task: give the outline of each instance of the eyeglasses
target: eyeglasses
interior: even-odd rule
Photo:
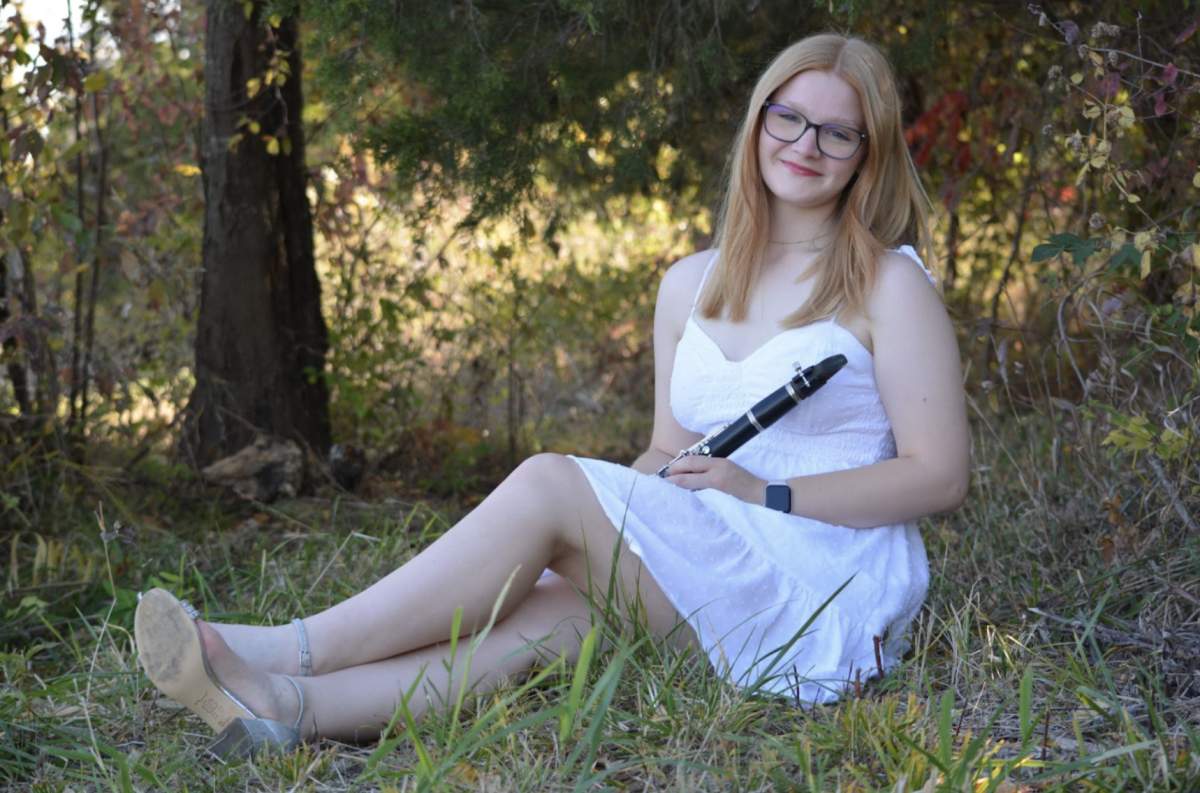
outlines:
[[[780,141],[790,143],[798,141],[809,128],[814,130],[818,150],[824,155],[837,160],[845,160],[854,156],[863,142],[868,139],[868,135],[848,126],[830,123],[822,124],[814,124],[799,112],[784,105],[777,104],[768,100],[763,106],[764,112],[764,130],[772,137]]]

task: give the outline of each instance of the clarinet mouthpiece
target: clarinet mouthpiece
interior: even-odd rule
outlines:
[[[814,365],[811,377],[815,380],[823,381],[827,380],[835,374],[846,365],[847,359],[845,355],[841,354],[836,354],[826,358]]]

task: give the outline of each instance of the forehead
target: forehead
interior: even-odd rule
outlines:
[[[854,87],[841,77],[831,72],[809,70],[794,75],[773,93],[771,99],[799,110],[816,123],[838,122],[860,127],[865,123],[860,97]]]

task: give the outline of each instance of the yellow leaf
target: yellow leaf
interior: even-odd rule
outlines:
[[[1090,167],[1089,163],[1084,163],[1080,170],[1074,185],[1078,186],[1082,184],[1088,171]]]
[[[249,20],[253,14],[253,2],[244,2],[243,7],[244,19]]]
[[[1135,234],[1134,241],[1135,248],[1140,251],[1145,251],[1151,243],[1151,233],[1143,231]]]
[[[1196,269],[1200,270],[1200,243],[1195,243],[1191,245],[1192,264]]]
[[[175,172],[185,176],[195,176],[201,174],[201,169],[193,164],[185,163],[180,163],[173,166]]]
[[[86,77],[83,84],[84,91],[89,93],[103,90],[108,84],[108,77],[106,73],[102,72],[95,72]]]
[[[230,137],[228,145],[228,151],[235,152],[239,144],[243,137],[243,133],[236,133]]]
[[[1102,155],[1096,155],[1091,158],[1089,162],[1092,168],[1103,168],[1107,161],[1106,157]]]
[[[1093,51],[1089,51],[1088,56],[1092,63],[1096,66],[1101,66],[1103,63],[1103,57],[1098,53]]]
[[[275,13],[270,16],[268,21],[271,27],[275,28],[279,28],[282,22],[282,14]]]
[[[246,81],[247,97],[252,99],[261,90],[262,82],[261,78],[252,78]]]
[[[1130,203],[1135,203],[1135,204],[1140,202],[1140,197],[1132,193],[1126,194],[1126,200]]]
[[[1150,250],[1145,250],[1142,254],[1141,262],[1140,279],[1144,279],[1150,274],[1151,270],[1152,254]]]
[[[248,128],[251,133],[256,135],[260,133],[261,129],[261,125],[256,121],[252,121],[248,123]]]
[[[280,151],[280,147],[279,140],[274,137],[269,137],[266,148],[268,153],[272,155],[278,155]]]
[[[1078,85],[1082,82],[1083,78],[1083,74],[1078,72],[1073,74],[1070,79],[1073,85]]]
[[[1194,176],[1192,182],[1194,187],[1200,188],[1200,170]]]
[[[1083,114],[1085,118],[1092,119],[1098,118],[1101,114],[1102,110],[1100,106],[1092,104],[1088,104],[1090,105],[1084,110]]]

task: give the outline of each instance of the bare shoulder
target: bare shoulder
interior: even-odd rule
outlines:
[[[706,250],[689,255],[671,265],[663,276],[659,289],[657,304],[657,312],[661,318],[671,320],[673,325],[682,326],[682,322],[690,312],[706,269],[717,252],[712,250]]]
[[[710,262],[717,255],[715,250],[705,250],[694,253],[679,260],[669,267],[663,277],[659,292],[666,291],[672,297],[686,297],[690,304],[700,286],[703,275]]]
[[[880,260],[877,280],[868,302],[868,312],[871,316],[886,315],[898,312],[909,314],[918,309],[925,310],[934,306],[944,308],[941,296],[923,267],[907,255],[894,251],[885,251]]]

